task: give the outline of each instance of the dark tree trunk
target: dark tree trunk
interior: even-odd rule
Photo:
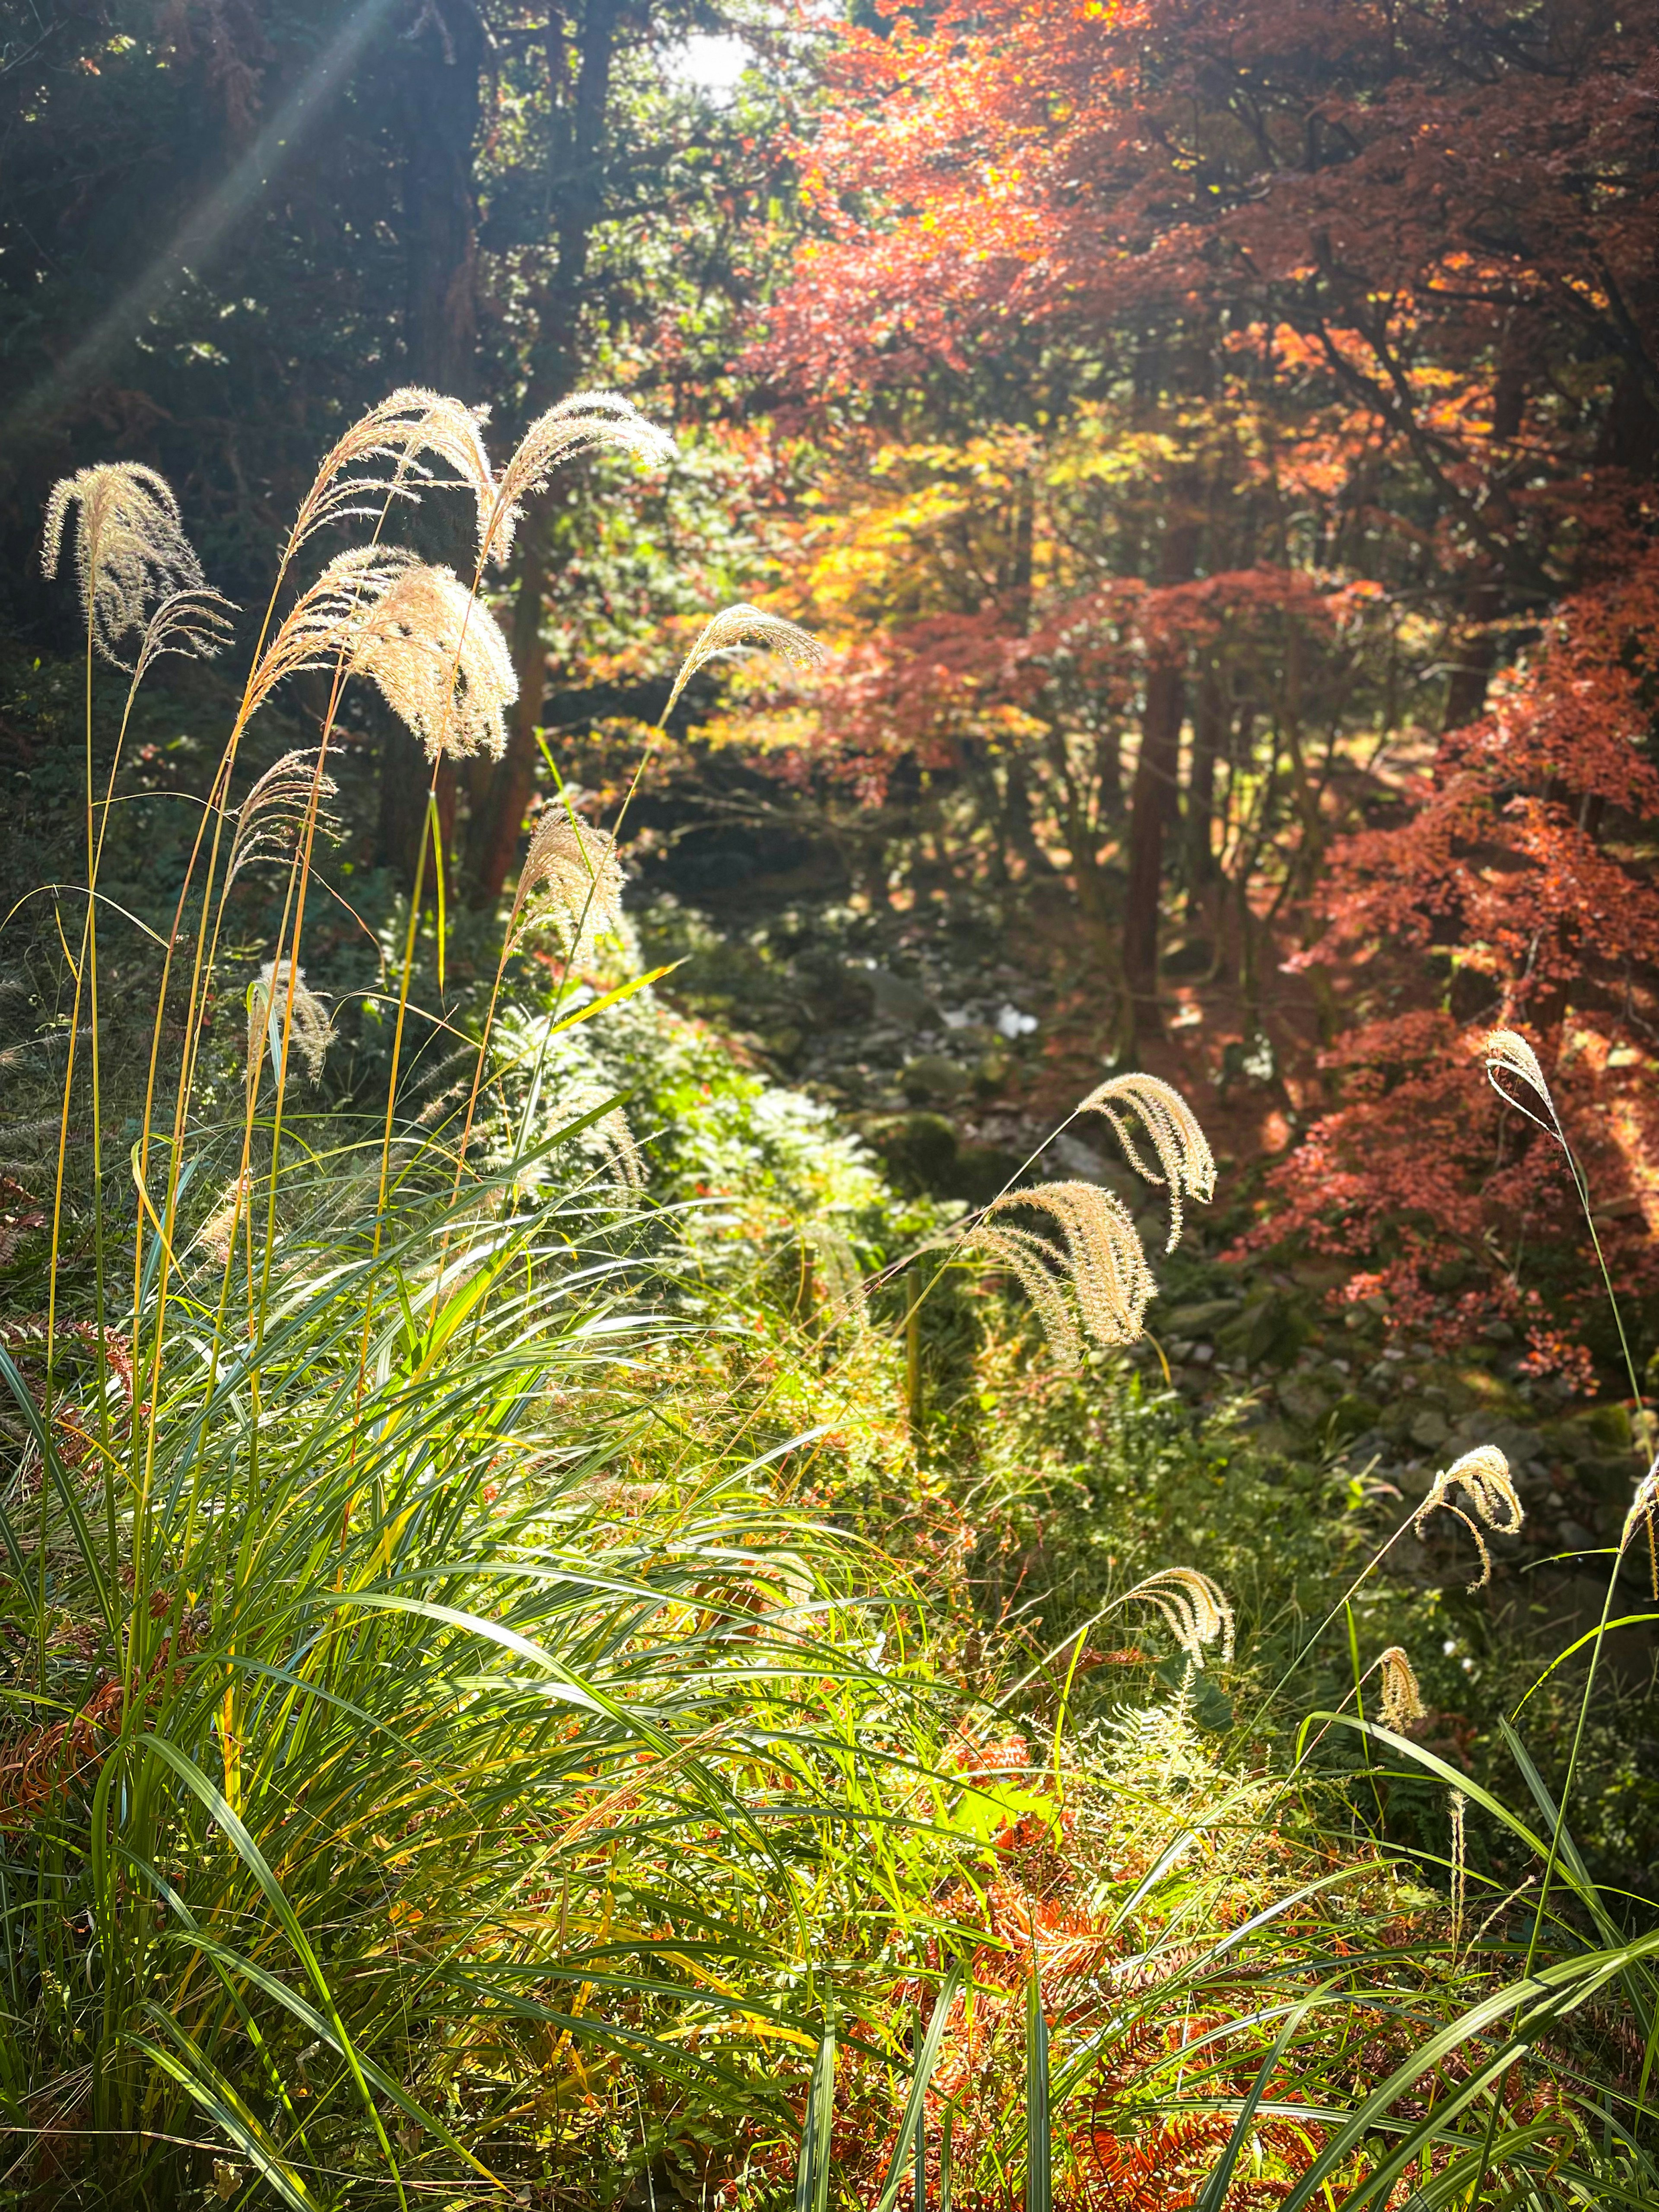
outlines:
[[[1166,641],[1155,647],[1148,665],[1140,748],[1132,786],[1127,882],[1124,908],[1122,963],[1131,1033],[1136,1039],[1155,1032],[1162,1025],[1157,991],[1158,919],[1165,831],[1178,779],[1180,736],[1185,705],[1184,654],[1178,646]],[[1166,586],[1188,580],[1195,569],[1199,529],[1195,517],[1185,517],[1170,523],[1164,547],[1161,580]]]
[[[1193,744],[1187,794],[1184,859],[1189,922],[1200,922],[1217,872],[1212,842],[1216,769],[1224,724],[1224,707],[1218,675],[1212,662],[1205,667],[1194,708]]]
[[[574,92],[569,85],[562,16],[550,15],[548,45],[550,90],[549,196],[556,259],[540,308],[540,331],[532,357],[526,413],[531,420],[571,390],[577,370],[580,314],[593,233],[605,212],[605,179],[601,161],[622,0],[586,0],[579,30]],[[468,896],[473,904],[494,906],[515,862],[525,815],[535,788],[538,741],[546,691],[546,658],[541,631],[550,548],[545,506],[538,501],[520,529],[520,562],[511,642],[520,693],[507,750],[472,815],[467,849]]]
[[[473,395],[477,373],[476,210],[473,185],[473,151],[479,118],[483,32],[473,0],[425,0],[395,43],[402,151],[403,246],[405,258],[404,351],[410,382],[467,400]],[[451,867],[457,793],[454,766],[447,758],[439,763],[435,785],[443,854],[427,850],[424,869],[419,865],[434,776],[422,750],[398,723],[390,724],[382,744],[378,856],[411,890],[418,872],[425,900],[435,898],[439,866]]]

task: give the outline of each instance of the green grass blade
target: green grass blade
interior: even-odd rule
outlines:
[[[836,2041],[833,2028],[826,2028],[817,2054],[808,2097],[795,2182],[793,2212],[825,2212],[828,2200],[836,2073]]]
[[[1025,2080],[1025,2106],[1027,2171],[1024,2212],[1053,2212],[1052,2179],[1052,2132],[1049,2090],[1049,2034],[1042,2005],[1040,1976],[1035,1963],[1027,1985]]]
[[[893,2212],[906,2177],[907,2164],[914,2144],[921,2144],[927,2089],[935,2067],[951,2012],[963,1984],[963,1968],[953,1967],[940,1989],[927,2027],[916,2052],[910,2086],[884,2187],[874,2212]],[[920,2154],[917,2150],[917,2187],[921,2190]]]

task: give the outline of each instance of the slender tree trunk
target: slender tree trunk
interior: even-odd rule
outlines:
[[[1148,665],[1140,748],[1132,787],[1127,884],[1124,910],[1122,966],[1128,1000],[1129,1028],[1136,1040],[1154,1033],[1162,1026],[1157,992],[1158,921],[1165,829],[1178,776],[1180,738],[1185,705],[1184,654],[1179,646],[1167,640],[1155,646]],[[1188,580],[1194,570],[1198,549],[1197,519],[1183,516],[1170,524],[1164,554],[1162,581],[1166,586]],[[1184,506],[1191,500],[1194,488],[1189,484],[1175,488]]]
[[[1188,775],[1185,828],[1185,871],[1189,924],[1205,925],[1210,890],[1217,872],[1212,838],[1216,769],[1224,722],[1224,707],[1218,671],[1212,661],[1206,664],[1194,706],[1193,748]]]
[[[406,288],[402,329],[410,382],[471,399],[477,380],[476,210],[473,186],[473,149],[478,127],[483,44],[483,25],[471,0],[425,0],[396,45],[399,80],[398,119],[403,145],[402,206]],[[382,744],[378,857],[412,888],[426,830],[431,769],[422,750],[399,723],[391,721]],[[439,767],[436,791],[444,870],[451,866],[457,793],[454,765],[446,759]],[[441,856],[428,850],[422,879],[424,897],[435,898]]]
[[[578,368],[580,320],[592,237],[605,210],[603,148],[622,0],[586,0],[578,36],[574,89],[569,87],[562,14],[551,11],[548,37],[550,93],[549,183],[556,258],[541,307],[541,326],[532,358],[526,412],[532,420],[571,389]],[[515,862],[526,808],[533,794],[546,686],[546,658],[541,629],[550,544],[544,495],[528,513],[520,530],[520,572],[511,642],[520,693],[507,747],[472,816],[466,854],[471,902],[486,908],[494,906]]]

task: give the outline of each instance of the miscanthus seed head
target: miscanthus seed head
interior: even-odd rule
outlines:
[[[603,447],[629,453],[647,464],[664,463],[676,449],[672,434],[648,421],[622,393],[598,390],[572,394],[541,416],[532,426],[501,474],[480,542],[480,562],[504,560],[509,553],[525,499],[545,484],[554,468],[579,451]]]
[[[1103,1082],[1078,1104],[1076,1114],[1099,1113],[1110,1122],[1132,1165],[1147,1182],[1168,1185],[1170,1201],[1170,1230],[1165,1250],[1173,1251],[1182,1233],[1185,1195],[1207,1203],[1213,1193],[1216,1168],[1212,1153],[1201,1127],[1188,1103],[1170,1085],[1148,1074],[1132,1073]],[[1158,1164],[1156,1170],[1141,1157],[1127,1115],[1137,1116]]]
[[[418,502],[422,487],[449,482],[471,493],[475,504],[481,550],[496,501],[496,486],[482,434],[487,410],[470,409],[458,400],[424,388],[404,387],[393,392],[350,426],[324,459],[301,504],[289,544],[289,557],[315,532],[327,524],[362,519],[380,525],[390,499]],[[390,465],[391,475],[366,473],[378,465]],[[441,478],[430,464],[439,462],[453,473]]]
[[[46,505],[41,568],[47,577],[57,575],[70,509],[76,508],[75,561],[82,604],[97,652],[117,665],[126,666],[118,649],[129,634],[144,632],[152,606],[176,594],[202,592],[205,580],[198,558],[184,533],[177,498],[163,476],[142,464],[121,462],[88,467],[56,483]]]
[[[1391,1646],[1382,1652],[1377,1662],[1380,1678],[1380,1711],[1384,1725],[1399,1733],[1425,1717],[1425,1709],[1415,1673],[1403,1647]]]
[[[1638,1485],[1622,1529],[1620,1549],[1621,1556],[1639,1529],[1645,1534],[1650,1559],[1650,1577],[1654,1596],[1659,1600],[1659,1544],[1656,1544],[1656,1527],[1659,1521],[1659,1460],[1656,1461]]]
[[[1011,1192],[994,1201],[964,1241],[1010,1266],[1030,1296],[1058,1355],[1073,1363],[1081,1352],[1072,1307],[1088,1340],[1103,1347],[1131,1343],[1140,1334],[1146,1310],[1156,1290],[1140,1241],[1126,1209],[1114,1194],[1091,1183],[1066,1180]],[[1014,1208],[1042,1214],[1059,1231],[1060,1242],[1006,1220]]]
[[[538,820],[520,874],[508,925],[508,936],[522,924],[550,922],[562,938],[573,963],[590,956],[595,939],[606,931],[619,932],[623,926],[622,870],[612,836],[586,823],[565,798],[547,805]]]
[[[284,1083],[286,1066],[285,1036],[291,1036],[313,1082],[319,1079],[333,1030],[322,1000],[305,985],[303,970],[284,959],[264,963],[248,992],[247,1078],[251,1091],[258,1084],[260,1057],[267,1048],[279,1092]],[[290,984],[292,992],[291,1017],[289,1010]]]
[[[1481,1445],[1464,1454],[1449,1468],[1437,1473],[1429,1493],[1413,1514],[1412,1525],[1420,1536],[1425,1519],[1437,1510],[1447,1510],[1461,1520],[1474,1539],[1482,1562],[1482,1571],[1469,1589],[1478,1589],[1490,1582],[1493,1563],[1482,1532],[1483,1527],[1507,1535],[1519,1532],[1525,1513],[1513,1485],[1508,1462],[1503,1452],[1492,1445]],[[1462,1492],[1463,1504],[1453,1502],[1453,1489]]]
[[[1499,1097],[1565,1146],[1565,1142],[1553,1099],[1534,1048],[1525,1037],[1515,1030],[1500,1030],[1489,1034],[1485,1045],[1485,1065],[1489,1081]],[[1544,1109],[1541,1115],[1516,1090],[1528,1091]]]
[[[1143,1579],[1116,1601],[1121,1605],[1134,1601],[1147,1603],[1159,1613],[1180,1646],[1196,1668],[1203,1668],[1205,1648],[1219,1641],[1222,1662],[1231,1662],[1235,1650],[1236,1620],[1226,1595],[1212,1577],[1194,1568],[1181,1567],[1159,1571]]]
[[[517,679],[507,646],[492,614],[447,568],[416,563],[404,567],[355,621],[351,668],[372,679],[392,709],[422,744],[430,760],[483,753],[499,760],[507,747],[505,709],[517,696]]]
[[[317,751],[300,748],[283,755],[253,783],[236,812],[236,823],[226,884],[227,890],[244,867],[260,860],[287,859],[301,833],[314,788],[318,802],[318,825],[329,836],[337,835],[338,824],[325,811],[324,802],[338,793],[333,777],[317,775]]]
[[[711,617],[683,662],[660,719],[665,724],[690,679],[714,658],[743,646],[753,646],[776,652],[797,666],[820,663],[828,656],[819,641],[799,625],[747,603],[738,603]]]

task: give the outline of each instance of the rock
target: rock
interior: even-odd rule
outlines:
[[[1444,1443],[1450,1433],[1449,1426],[1443,1413],[1431,1406],[1417,1413],[1410,1425],[1409,1434],[1413,1442],[1427,1450],[1434,1450]]]
[[[1292,1419],[1310,1428],[1317,1426],[1331,1410],[1333,1401],[1330,1394],[1312,1376],[1297,1373],[1279,1382],[1276,1394],[1279,1404]]]
[[[1224,1297],[1177,1306],[1158,1318],[1161,1328],[1171,1334],[1193,1339],[1210,1334],[1232,1319],[1240,1310],[1237,1299]]]
[[[866,969],[878,1017],[907,1029],[943,1025],[944,1017],[925,989],[874,963]]]
[[[906,1063],[902,1072],[901,1083],[906,1097],[919,1105],[932,1098],[951,1099],[960,1095],[967,1087],[970,1078],[957,1064],[942,1054],[924,1054]]]

